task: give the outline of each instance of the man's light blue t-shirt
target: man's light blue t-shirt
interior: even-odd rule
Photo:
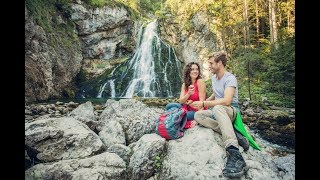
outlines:
[[[219,80],[217,79],[216,74],[212,76],[212,86],[215,97],[216,100],[224,97],[224,90],[228,87],[235,87],[235,92],[232,100],[232,104],[231,105],[237,108],[239,108],[238,101],[238,89],[237,80],[235,76],[229,72],[225,71],[225,73],[221,79]]]

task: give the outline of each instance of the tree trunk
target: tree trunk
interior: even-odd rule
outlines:
[[[249,96],[250,102],[252,100],[251,91],[251,87],[250,72],[250,60],[248,60],[247,67],[248,65],[247,69],[248,67],[248,88]]]
[[[224,0],[222,0],[222,35],[223,47],[225,52],[229,52],[227,50],[226,42],[225,33],[225,15],[226,17],[224,9],[225,9],[225,7]]]
[[[256,39],[257,43],[256,43],[258,47],[259,43],[259,39],[260,35],[259,28],[260,28],[259,25],[259,13],[258,4],[258,0],[255,0],[255,7],[256,21]]]
[[[251,44],[250,43],[250,37],[249,26],[248,13],[248,9],[247,0],[242,1],[244,2],[244,19],[246,23],[245,26],[245,51],[247,54],[247,49],[246,45],[248,45],[250,49]],[[248,75],[248,81],[249,93],[249,97],[251,101],[251,90],[250,69],[250,57],[247,61]]]
[[[278,48],[277,41],[277,29],[276,22],[275,5],[276,4],[275,1],[277,0],[269,0],[269,14],[270,30],[270,40],[271,44],[275,45],[276,50]]]
[[[250,47],[250,35],[249,26],[248,13],[248,9],[247,0],[242,1],[244,2],[244,8],[243,17],[246,23],[245,22],[244,33],[245,46],[249,45]]]
[[[290,11],[288,9],[287,14],[287,27],[289,30],[290,26]]]
[[[274,0],[269,0],[269,7],[268,5],[269,9],[269,17],[270,31],[270,43],[273,44],[274,42],[273,35],[274,37],[273,32],[273,28],[272,23],[273,25],[272,21],[273,17],[272,19],[272,10],[271,12],[272,5],[272,1]]]
[[[250,47],[251,44],[250,39],[250,30],[249,26],[250,28],[249,24],[248,13],[248,9],[247,0],[244,0],[245,5],[244,3],[245,9],[244,7],[245,11],[245,15],[246,27],[245,25],[246,29],[247,39],[247,43]]]

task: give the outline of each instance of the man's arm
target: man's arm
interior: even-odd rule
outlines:
[[[230,87],[232,86],[228,87],[227,87],[224,92],[224,97],[217,100],[209,101],[204,101],[205,108],[206,107],[212,107],[216,105],[219,105],[230,106],[232,102],[232,99],[234,95],[235,91],[235,87]]]
[[[210,97],[206,99],[206,101],[210,101],[215,99],[215,96],[214,91]]]
[[[230,106],[232,101],[233,96],[235,92],[235,87],[229,86],[231,87],[227,87],[224,92],[224,97],[220,99],[216,100],[204,101],[196,101],[192,103],[192,106],[199,108],[202,108],[203,106],[208,107],[214,107],[215,105],[219,105]]]

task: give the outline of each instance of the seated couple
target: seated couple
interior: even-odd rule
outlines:
[[[239,150],[239,146],[243,147],[245,152],[249,149],[249,141],[233,127],[233,123],[235,120],[236,114],[240,111],[238,103],[238,85],[236,77],[225,69],[227,61],[227,54],[224,52],[218,52],[208,57],[209,69],[212,74],[212,88],[214,93],[208,98],[206,100],[206,87],[204,82],[201,78],[200,67],[198,63],[192,62],[186,65],[184,69],[184,74],[183,83],[181,88],[180,103],[169,103],[166,107],[167,110],[174,106],[179,107],[186,105],[188,106],[187,119],[188,125],[184,128],[190,128],[196,125],[195,121],[205,127],[210,128],[221,134],[227,154],[227,162],[222,172],[224,176],[232,178],[241,177],[248,168]]]

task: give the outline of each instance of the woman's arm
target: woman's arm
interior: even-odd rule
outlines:
[[[183,82],[181,89],[179,101],[180,104],[183,104],[187,101],[191,94],[191,91],[188,91],[185,95],[185,85]]]
[[[206,86],[205,82],[201,79],[198,79],[197,83],[198,82],[199,99],[199,101],[204,101],[206,97]],[[203,108],[203,107],[199,109],[200,110],[204,109]]]

